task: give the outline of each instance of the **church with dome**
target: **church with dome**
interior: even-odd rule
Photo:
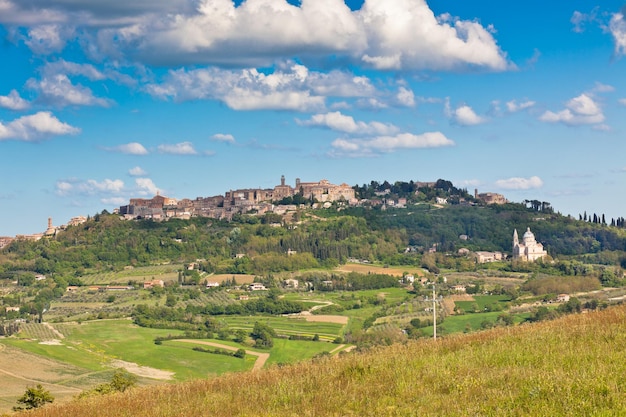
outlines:
[[[517,230],[514,230],[513,239],[513,247],[512,251],[514,260],[518,259],[524,261],[533,262],[547,255],[547,253],[544,249],[542,244],[537,242],[534,235],[528,227],[522,238],[521,243],[519,240]]]

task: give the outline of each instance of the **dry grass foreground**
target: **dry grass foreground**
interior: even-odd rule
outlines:
[[[425,340],[284,367],[275,367],[257,372],[232,374],[215,379],[137,389],[122,394],[59,405],[53,404],[28,415],[35,417],[92,417],[141,416],[145,417],[196,416],[457,416],[605,416],[626,415],[626,305],[599,312],[573,315],[555,321],[498,329],[434,340]]]
[[[60,400],[68,399],[79,394],[82,390],[79,386],[81,379],[84,375],[84,370],[35,355],[4,345],[0,343],[0,413],[4,410],[10,410],[12,406],[16,405],[16,399],[24,393],[26,387],[40,384],[46,389],[52,392],[54,396]],[[74,383],[73,379],[78,379]]]

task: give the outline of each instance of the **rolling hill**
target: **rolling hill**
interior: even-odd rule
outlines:
[[[31,417],[118,416],[172,417],[177,416],[435,416],[603,416],[624,415],[626,408],[626,383],[623,377],[626,373],[626,305],[600,311],[566,316],[557,320],[448,337],[436,340],[422,340],[281,367],[277,366],[262,371],[230,374],[216,379],[135,389],[124,393],[47,406],[31,413]]]

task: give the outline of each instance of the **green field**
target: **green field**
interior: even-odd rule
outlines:
[[[227,324],[230,328],[239,329],[251,330],[257,321],[268,325],[278,333],[288,335],[292,334],[297,335],[313,336],[317,334],[321,337],[333,339],[342,334],[344,325],[334,323],[314,322],[309,322],[302,318],[287,317],[265,316],[222,316],[217,319],[221,322]]]
[[[221,355],[210,355],[193,351],[191,346],[175,346],[170,344],[156,345],[154,341],[155,337],[181,333],[180,331],[142,328],[135,325],[129,320],[102,320],[73,325],[69,336],[62,340],[61,345],[48,345],[38,343],[29,339],[3,339],[4,343],[20,348],[32,353],[67,363],[92,371],[109,370],[110,362],[116,359],[135,363],[142,366],[173,372],[175,380],[183,380],[206,377],[210,375],[218,375],[227,372],[251,369],[255,359],[246,361]]]
[[[438,331],[443,335],[468,331],[474,331],[481,330],[483,322],[495,323],[499,315],[503,314],[503,312],[487,312],[483,313],[447,316],[444,321],[440,326],[440,331],[438,325]],[[512,316],[515,323],[519,323],[525,320],[530,314],[521,314]],[[424,328],[425,334],[430,335],[432,334],[432,326]]]
[[[168,377],[176,381],[199,379],[252,369],[257,359],[255,355],[247,355],[243,360],[230,356],[193,351],[195,345],[167,339],[160,344],[154,344],[155,337],[166,337],[170,335],[182,335],[182,331],[139,327],[126,319],[88,321],[81,323],[59,323],[51,326],[43,324],[27,323],[17,337],[2,339],[0,344],[34,355],[42,361],[49,360],[57,363],[50,372],[71,366],[73,370],[71,375],[60,374],[50,380],[65,386],[87,389],[110,378],[112,369],[121,366],[116,360],[140,366],[140,384],[155,384]],[[268,364],[278,364],[291,363],[311,358],[323,352],[329,352],[339,346],[328,342],[341,335],[344,326],[340,324],[320,322],[309,322],[300,318],[261,316],[242,317],[238,316],[217,318],[232,329],[242,328],[250,331],[257,320],[268,324],[280,334],[287,335],[293,334],[310,336],[319,335],[321,342],[297,341],[274,338],[274,346],[269,352]],[[215,343],[250,350],[250,347],[230,341],[205,339]],[[39,375],[29,375],[30,380],[39,380]]]
[[[474,295],[474,301],[455,301],[456,307],[462,309],[466,312],[470,312],[473,310],[473,306],[475,303],[480,311],[484,311],[487,306],[499,304],[504,308],[504,304],[505,304],[511,301],[510,297],[506,295]]]
[[[178,277],[178,271],[183,269],[183,264],[169,264],[165,265],[158,265],[130,268],[119,271],[102,272],[91,274],[87,274],[80,277],[81,281],[87,285],[123,284],[126,284],[131,281],[141,282],[154,279],[160,279],[164,281],[176,281]]]
[[[270,357],[267,363],[270,364],[281,364],[294,363],[299,361],[303,358],[311,358],[323,352],[329,352],[338,347],[338,345],[323,342],[301,341],[281,339],[274,339],[274,346],[270,351]]]

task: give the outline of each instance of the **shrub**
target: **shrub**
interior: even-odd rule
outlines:
[[[41,384],[38,384],[34,387],[28,387],[24,395],[17,400],[18,406],[13,407],[14,411],[28,410],[41,407],[47,403],[51,403],[54,401],[54,397],[50,393],[48,390],[44,389]]]

